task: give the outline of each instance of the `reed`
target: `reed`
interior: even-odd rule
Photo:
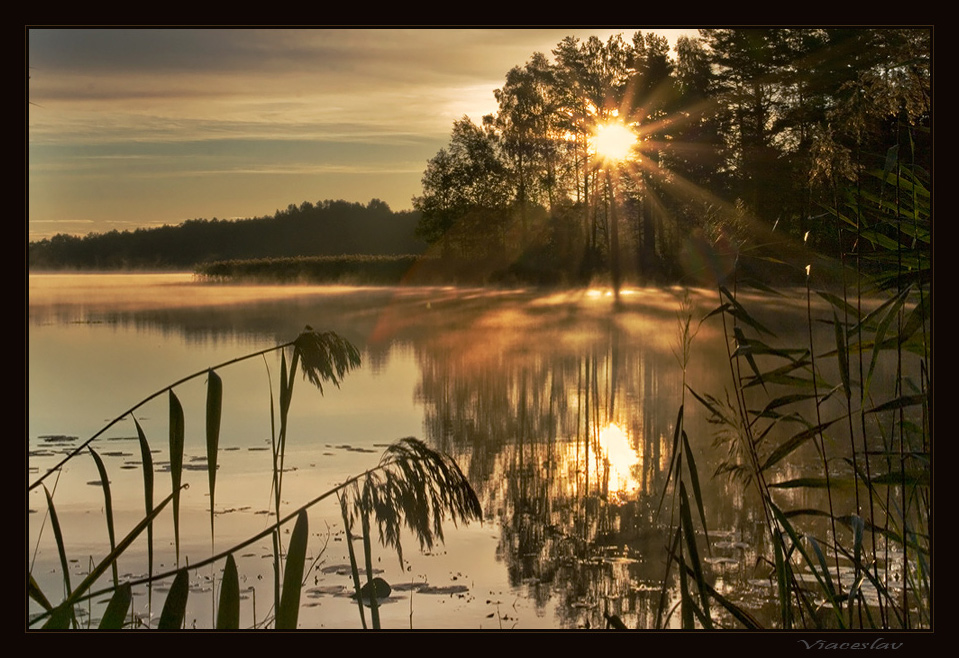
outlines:
[[[731,476],[754,488],[762,505],[768,543],[767,558],[774,569],[780,628],[930,628],[932,617],[930,548],[932,434],[931,321],[931,212],[929,191],[922,173],[891,148],[883,168],[874,171],[831,212],[851,251],[843,256],[855,264],[851,285],[844,276],[840,290],[817,289],[808,264],[805,295],[808,344],[774,346],[775,336],[739,299],[738,288],[749,283],[735,279],[719,286],[720,305],[708,317],[721,316],[729,350],[730,384],[725,397],[689,390],[719,429],[717,440],[726,452],[717,474]],[[681,406],[673,442],[672,488],[679,501],[670,554],[679,570],[683,627],[713,627],[708,601],[717,601],[743,627],[755,625],[746,611],[710,591],[708,580],[699,567],[692,503],[703,504],[695,485],[696,473],[682,425]],[[810,445],[820,459],[818,476],[789,476],[788,461]],[[824,503],[792,508],[781,493],[801,491],[803,500],[820,500]],[[847,486],[853,493],[854,508],[840,508],[834,496]],[[892,387],[877,385],[878,371],[894,371]],[[828,304],[826,314],[814,309],[813,294]]]
[[[349,537],[353,519],[362,518],[366,579],[373,583],[371,527],[379,528],[379,541],[396,550],[402,564],[399,530],[404,524],[425,548],[443,539],[443,521],[465,522],[481,518],[480,505],[468,481],[452,459],[434,451],[416,439],[402,439],[387,449],[378,465],[324,492],[288,513],[282,509],[282,475],[287,441],[288,417],[296,376],[301,375],[322,392],[324,382],[338,386],[346,374],[360,364],[360,355],[353,345],[331,332],[318,332],[308,327],[295,340],[197,372],[145,398],[118,417],[32,483],[28,489],[44,486],[51,526],[61,562],[64,595],[60,603],[43,591],[28,571],[28,594],[44,611],[28,619],[28,626],[52,629],[81,628],[76,606],[109,596],[109,602],[98,626],[103,630],[143,625],[129,615],[133,586],[148,585],[152,607],[152,585],[173,577],[156,627],[160,629],[183,628],[191,575],[206,566],[224,565],[218,598],[213,596],[215,628],[239,628],[241,599],[235,553],[270,535],[274,540],[275,594],[272,617],[261,625],[290,630],[298,626],[301,589],[311,566],[306,563],[309,528],[308,509],[334,495],[341,500]],[[274,421],[272,468],[275,523],[231,547],[217,551],[215,518],[216,464],[224,388],[218,371],[240,361],[261,356],[271,351],[281,351],[278,425],[275,421],[272,391],[269,410]],[[80,458],[84,447],[91,454],[100,475],[108,529],[109,550],[76,587],[71,582],[67,553],[52,494],[44,482],[73,460]],[[184,411],[173,387],[203,375],[207,377],[206,436],[209,476],[211,556],[188,565],[180,565],[179,504],[183,489]],[[143,456],[144,516],[120,541],[116,540],[108,471],[91,445],[107,429],[127,417],[133,418]],[[159,504],[154,504],[154,468],[148,439],[134,415],[144,404],[166,393],[168,398],[171,490]],[[175,532],[176,565],[173,570],[154,574],[153,523],[170,506]],[[141,578],[120,578],[117,566],[119,558],[146,532],[149,574]],[[354,581],[362,615],[361,586],[354,557]],[[293,525],[288,546],[281,546],[281,528]],[[101,579],[109,571],[113,575],[105,588]],[[373,594],[374,626],[379,626]],[[287,367],[286,351],[292,354]]]

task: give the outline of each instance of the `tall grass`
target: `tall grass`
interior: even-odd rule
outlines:
[[[28,569],[28,594],[44,611],[28,619],[28,626],[52,629],[81,628],[76,607],[107,596],[111,597],[98,627],[104,630],[151,624],[131,616],[132,587],[148,585],[151,610],[153,584],[173,577],[156,628],[175,629],[183,627],[189,595],[189,576],[205,566],[224,565],[218,598],[213,594],[215,627],[233,630],[239,626],[241,599],[235,556],[239,550],[270,536],[274,549],[273,613],[257,625],[289,630],[298,626],[301,590],[310,566],[306,562],[309,533],[308,509],[334,495],[340,499],[349,537],[356,517],[361,518],[366,578],[372,583],[372,528],[379,528],[379,542],[396,550],[401,562],[400,527],[404,524],[426,549],[442,539],[444,520],[466,523],[481,517],[479,502],[468,481],[452,459],[434,451],[416,439],[404,439],[388,447],[378,465],[322,493],[291,511],[282,508],[282,483],[288,435],[288,418],[296,377],[300,374],[322,392],[324,382],[338,386],[345,375],[361,363],[355,346],[331,332],[318,332],[309,327],[294,340],[194,373],[145,398],[111,422],[28,486],[28,490],[44,487],[49,517],[62,568],[63,598],[59,602],[42,589]],[[281,351],[278,424],[272,392],[269,406],[273,425],[272,482],[275,523],[241,542],[218,552],[216,547],[215,504],[217,455],[224,394],[219,371],[235,363],[264,355],[272,351]],[[72,461],[80,458],[86,448],[100,473],[108,532],[108,549],[78,585],[71,582],[67,550],[52,494],[45,483]],[[205,422],[210,511],[211,556],[185,566],[180,564],[179,504],[183,489],[184,411],[174,390],[179,384],[205,375],[207,379],[206,417]],[[92,444],[109,428],[126,418],[133,419],[141,448],[144,488],[144,516],[117,542],[108,472]],[[154,471],[149,442],[134,414],[148,402],[166,393],[169,411],[170,491],[158,504],[154,504]],[[176,561],[172,570],[154,574],[153,523],[169,509],[173,518]],[[146,532],[148,572],[145,577],[121,579],[117,561]],[[351,540],[350,550],[361,617],[364,626],[361,588]],[[375,628],[379,626],[375,590],[366,598],[372,601]],[[288,544],[283,546],[281,529],[293,525]],[[109,572],[111,576],[108,586],[100,579]]]
[[[923,174],[892,149],[883,168],[869,173],[870,182],[851,191],[831,212],[850,251],[843,258],[853,266],[850,284],[844,276],[840,289],[816,289],[813,266],[807,265],[805,296],[808,344],[776,346],[776,337],[740,299],[738,288],[750,282],[734,279],[719,287],[720,305],[709,315],[721,317],[729,348],[730,384],[725,397],[687,388],[721,430],[716,436],[726,452],[718,471],[754,488],[761,502],[768,544],[766,553],[775,577],[779,628],[928,628],[932,625],[931,518],[932,407],[931,218],[930,194]],[[712,591],[701,568],[694,521],[698,509],[707,548],[709,544],[696,469],[685,435],[681,406],[673,441],[670,475],[679,510],[669,554],[679,570],[682,627],[713,627],[710,602],[718,602],[739,626],[754,627],[756,623],[745,610]],[[794,474],[789,461],[810,446],[819,459],[819,473]],[[839,504],[839,491],[851,492],[852,507]],[[892,385],[879,380],[879,372],[892,371]],[[798,507],[788,501],[798,499],[809,501]],[[680,333],[688,341],[689,322]]]

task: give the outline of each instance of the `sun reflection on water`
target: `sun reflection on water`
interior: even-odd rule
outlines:
[[[599,456],[598,465],[606,472],[602,474],[607,478],[608,495],[611,502],[618,502],[633,496],[640,489],[640,484],[635,475],[640,461],[640,457],[636,450],[631,446],[628,433],[615,423],[611,423],[599,430],[598,443]]]

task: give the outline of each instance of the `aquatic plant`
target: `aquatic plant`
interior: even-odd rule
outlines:
[[[98,627],[105,630],[150,624],[131,615],[132,587],[149,585],[152,607],[152,585],[173,577],[156,628],[181,629],[189,595],[189,575],[208,565],[224,564],[218,601],[214,593],[215,628],[238,629],[240,616],[240,590],[235,555],[244,548],[267,537],[273,538],[274,600],[272,615],[256,626],[286,629],[297,628],[301,590],[309,568],[306,562],[309,527],[308,510],[323,500],[338,496],[347,525],[351,558],[353,519],[361,518],[367,583],[374,583],[371,554],[371,527],[377,526],[382,544],[395,548],[402,563],[399,530],[404,524],[426,549],[443,540],[443,522],[465,523],[481,518],[481,509],[473,489],[454,461],[413,438],[401,439],[387,448],[378,464],[283,514],[281,508],[283,471],[287,443],[288,416],[297,373],[322,391],[324,382],[338,386],[347,373],[361,364],[358,350],[333,332],[317,332],[308,326],[295,340],[225,362],[188,376],[148,396],[116,418],[29,485],[28,490],[45,489],[49,520],[61,563],[64,595],[60,602],[52,601],[28,569],[28,594],[44,611],[28,619],[28,626],[50,629],[81,628],[77,607],[110,596]],[[243,541],[217,553],[215,546],[215,514],[216,469],[223,395],[219,371],[232,364],[276,351],[281,353],[278,424],[271,392],[273,505],[276,521]],[[79,458],[85,449],[90,453],[100,474],[110,550],[93,565],[79,584],[71,583],[67,552],[52,493],[46,485],[68,463]],[[180,566],[179,497],[187,487],[183,482],[184,412],[174,389],[185,381],[207,377],[206,436],[210,506],[211,556],[185,566]],[[92,444],[108,429],[126,418],[133,419],[141,449],[144,480],[144,516],[119,542],[116,538],[108,473]],[[158,504],[154,503],[154,470],[148,439],[134,415],[144,404],[165,394],[168,398],[171,490]],[[169,506],[173,518],[176,568],[155,574],[153,524]],[[149,570],[145,577],[120,580],[116,562],[146,532]],[[354,581],[364,627],[361,592],[371,591],[359,583],[359,569],[353,560]],[[281,529],[293,525],[288,544],[282,546]],[[108,571],[113,574],[109,586],[103,587],[101,579]],[[374,627],[379,627],[374,595],[373,600]],[[287,350],[292,354],[287,367]]]
[[[775,336],[739,298],[738,289],[752,283],[734,278],[719,286],[720,306],[709,315],[721,318],[727,339],[731,384],[725,398],[688,388],[719,430],[716,443],[727,451],[717,473],[735,477],[759,493],[767,534],[767,556],[774,573],[780,628],[928,628],[931,624],[931,462],[932,458],[931,205],[925,174],[892,148],[882,168],[873,171],[830,210],[839,227],[841,243],[850,245],[842,260],[851,267],[852,284],[844,276],[838,290],[816,289],[813,266],[805,265],[808,344],[775,346]],[[712,625],[707,601],[716,600],[744,626],[755,625],[742,608],[712,592],[697,563],[690,504],[680,477],[681,456],[689,453],[682,429],[681,407],[673,445],[673,477],[678,484],[680,518],[670,552],[680,569],[684,627]],[[789,466],[789,459],[810,448],[818,456],[819,472],[796,474]],[[841,489],[852,490],[853,509],[839,507],[833,496]],[[892,371],[892,385],[879,381],[879,371]],[[697,584],[699,597],[694,600],[687,576]],[[687,475],[695,484],[695,467],[689,459]],[[813,305],[813,290],[826,308]],[[790,507],[797,497],[809,502]],[[694,502],[703,504],[694,488]]]

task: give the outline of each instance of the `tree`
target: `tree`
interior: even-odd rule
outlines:
[[[508,170],[499,154],[495,134],[478,127],[466,116],[454,123],[449,146],[439,151],[428,163],[423,179],[423,195],[412,199],[413,205],[422,215],[416,234],[431,244],[441,241],[444,255],[451,255],[455,249],[462,255],[481,255],[501,249],[505,244],[507,209],[513,193]]]

